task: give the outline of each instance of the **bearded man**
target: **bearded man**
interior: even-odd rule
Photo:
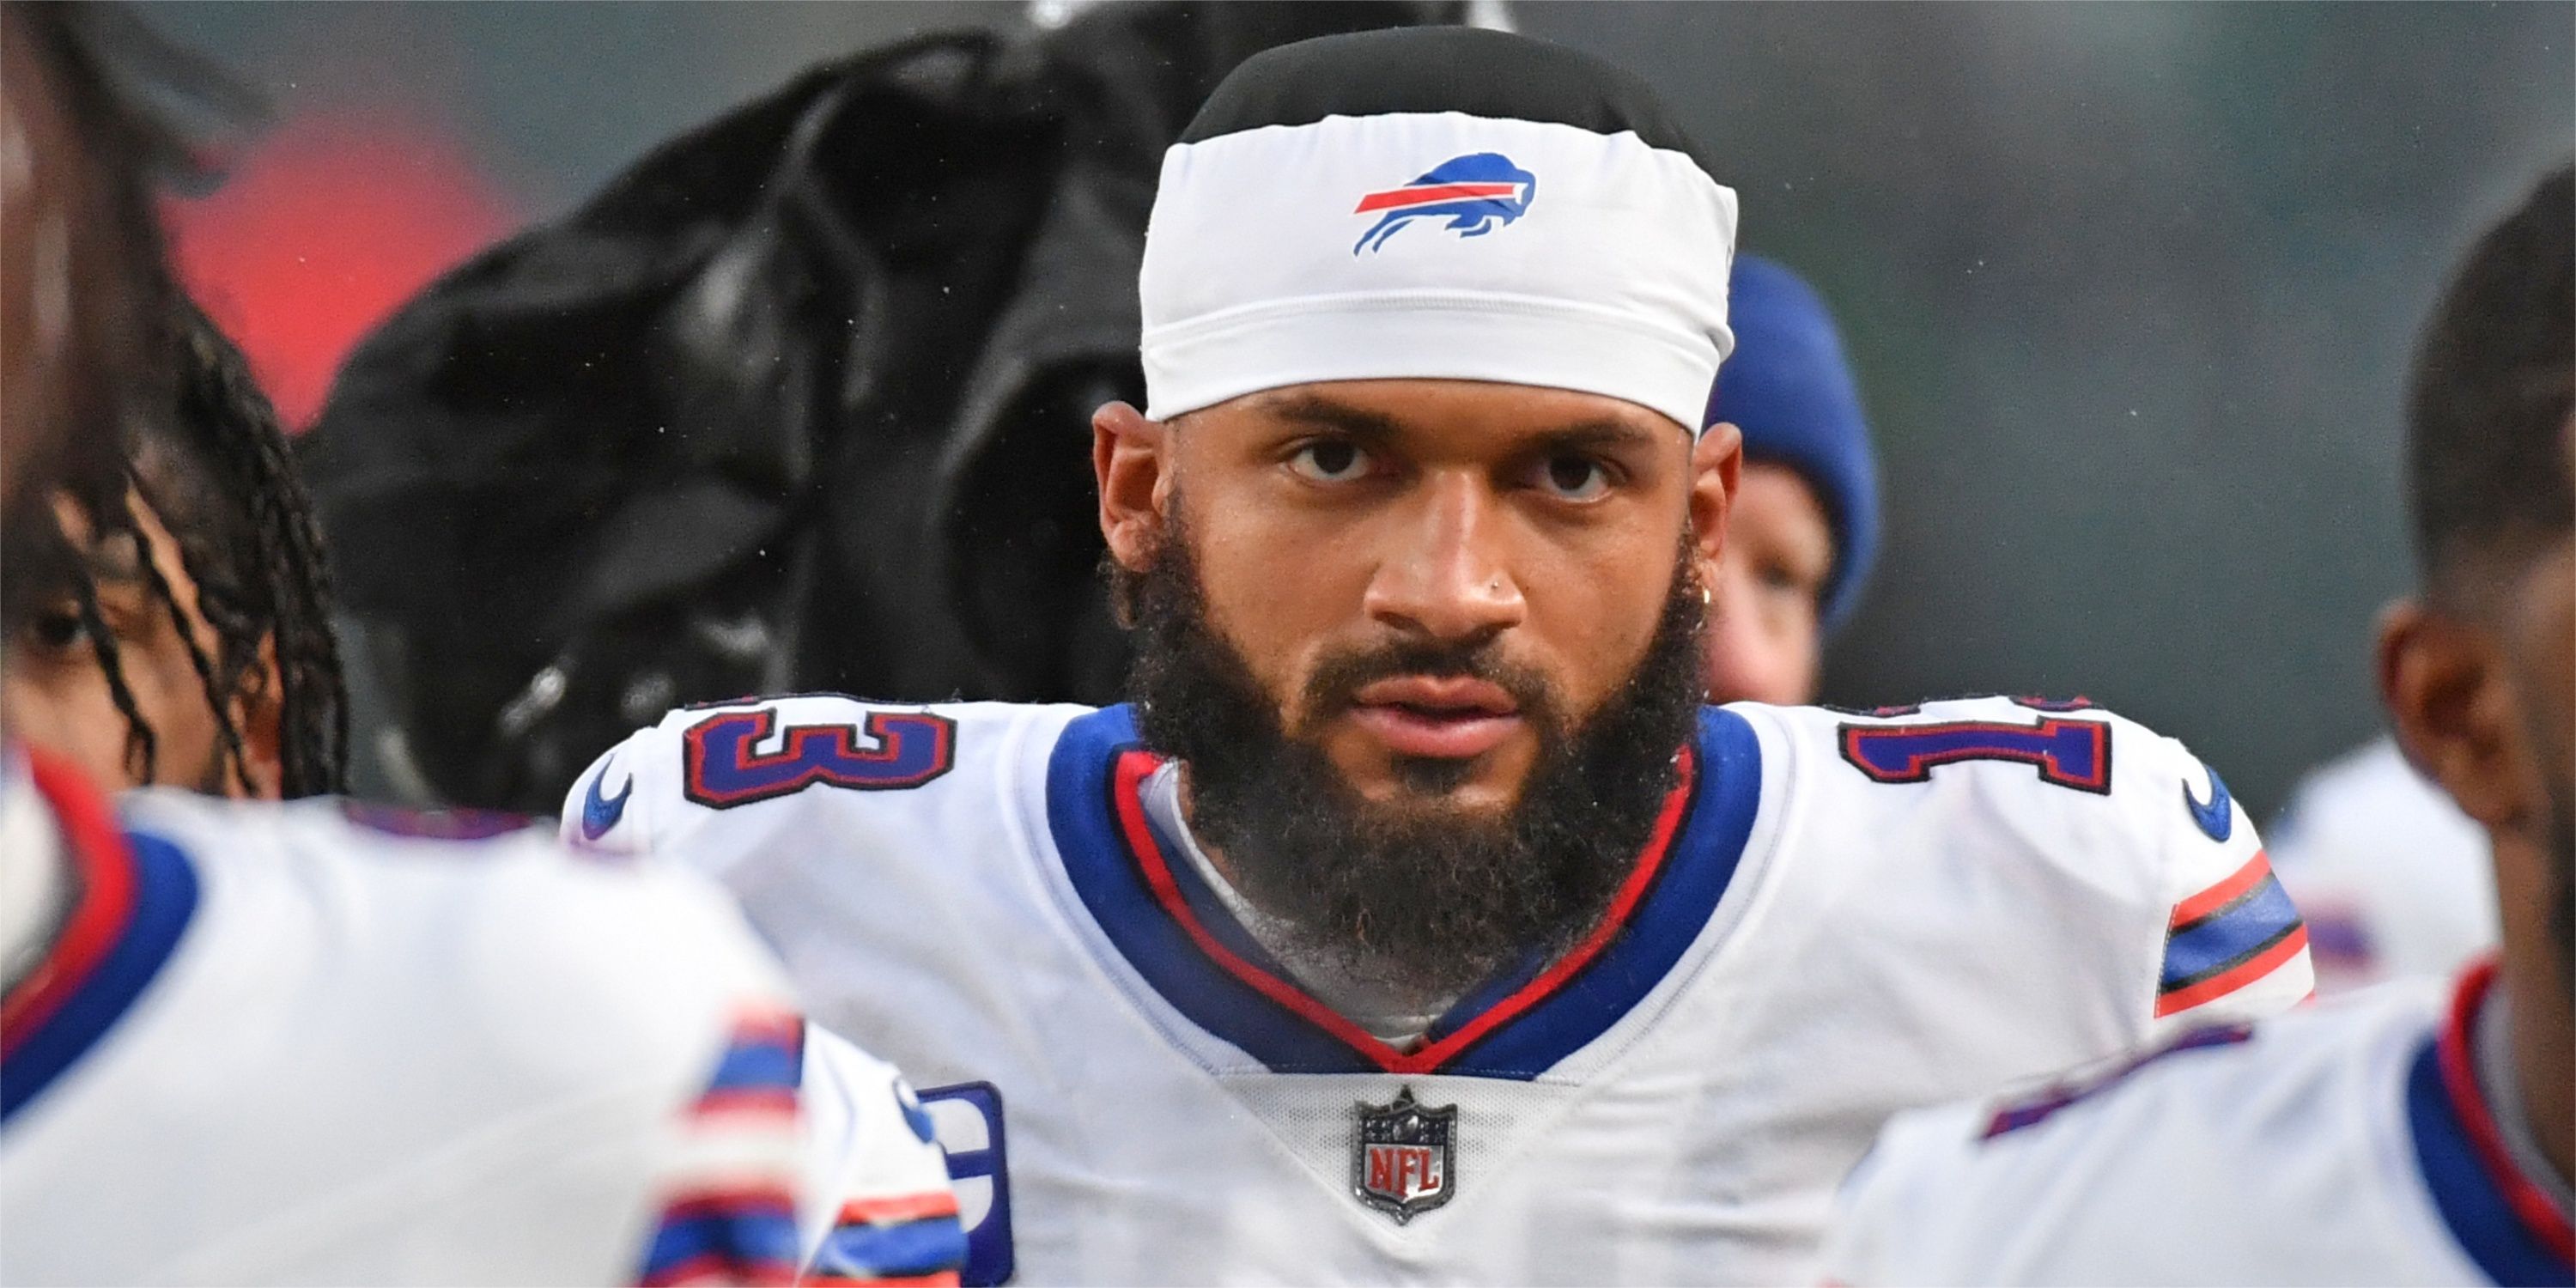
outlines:
[[[1735,200],[1638,79],[1584,56],[1504,32],[1419,28],[1323,38],[1264,52],[1229,77],[1165,160],[1140,281],[1149,408],[1110,404],[1095,416],[1093,460],[1117,601],[1141,652],[1127,706],[893,705],[810,694],[681,710],[608,753],[567,802],[566,834],[601,848],[662,850],[722,875],[789,963],[816,1023],[859,1037],[922,1074],[971,1236],[966,1282],[1810,1281],[1830,1190],[1890,1112],[2115,1052],[2187,1019],[2272,1012],[2309,992],[2304,934],[2222,786],[2175,743],[2094,709],[1981,699],[1869,714],[1703,703],[1701,628],[1743,456],[1734,426],[1695,431],[1723,354]]]

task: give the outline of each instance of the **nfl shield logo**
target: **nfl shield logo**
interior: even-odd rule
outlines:
[[[1353,1170],[1353,1191],[1362,1202],[1388,1213],[1401,1225],[1416,1214],[1444,1204],[1455,1194],[1455,1105],[1430,1109],[1418,1104],[1408,1086],[1388,1105],[1357,1104],[1358,1134]]]

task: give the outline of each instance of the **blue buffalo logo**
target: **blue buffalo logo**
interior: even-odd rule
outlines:
[[[1384,213],[1381,219],[1358,240],[1352,253],[1378,249],[1407,224],[1419,218],[1446,217],[1446,228],[1464,237],[1480,236],[1519,219],[1535,201],[1536,178],[1499,153],[1475,153],[1448,160],[1401,187],[1365,194],[1356,206],[1354,214]]]

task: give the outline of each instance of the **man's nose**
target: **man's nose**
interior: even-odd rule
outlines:
[[[1407,520],[1400,547],[1390,552],[1372,580],[1365,601],[1366,611],[1375,619],[1404,633],[1445,643],[1475,642],[1522,623],[1528,607],[1506,558],[1508,520],[1484,479],[1464,476],[1434,477],[1421,489],[1419,509]]]

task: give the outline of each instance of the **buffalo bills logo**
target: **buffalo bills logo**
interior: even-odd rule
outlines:
[[[1353,253],[1380,248],[1401,228],[1417,218],[1446,217],[1448,230],[1465,237],[1480,236],[1520,219],[1535,200],[1536,178],[1499,153],[1477,153],[1457,157],[1438,166],[1404,186],[1363,195],[1354,214],[1385,213],[1355,244]]]

